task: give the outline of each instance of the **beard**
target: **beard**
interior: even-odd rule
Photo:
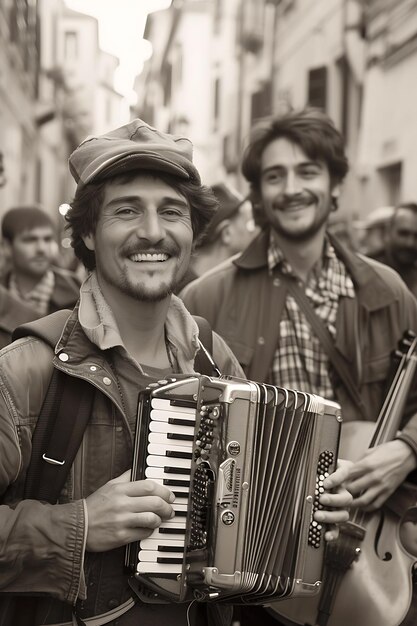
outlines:
[[[122,267],[118,275],[108,272],[106,263],[100,263],[101,267],[100,272],[105,282],[129,297],[135,300],[145,302],[158,302],[163,300],[174,293],[176,289],[183,277],[188,267],[188,263],[184,263],[184,267],[173,267],[171,273],[160,278],[157,271],[154,284],[152,284],[152,270],[147,271],[146,278],[142,278],[140,275],[136,278],[129,270],[126,266]],[[126,258],[136,254],[147,253],[162,254],[166,254],[171,258],[175,258],[179,260],[181,257],[181,249],[173,243],[159,247],[141,247],[129,245],[124,248],[121,252]],[[140,266],[140,261],[138,261],[138,266]]]
[[[327,222],[332,209],[332,204],[330,201],[328,207],[318,219],[314,219],[310,225],[299,230],[289,228],[279,220],[279,211],[285,211],[291,204],[298,203],[293,200],[290,202],[283,201],[274,203],[272,206],[275,218],[271,224],[273,228],[278,234],[287,239],[294,242],[306,242],[316,235]],[[300,196],[297,201],[306,205],[310,204],[318,206],[319,200],[310,194],[307,196]]]

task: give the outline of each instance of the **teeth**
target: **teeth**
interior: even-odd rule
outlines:
[[[167,254],[163,254],[139,253],[141,254],[136,254],[132,255],[129,257],[132,261],[137,262],[158,262],[165,261],[169,258]]]

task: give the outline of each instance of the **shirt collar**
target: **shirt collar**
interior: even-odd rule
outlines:
[[[80,291],[79,321],[88,339],[102,350],[107,350],[111,348],[117,348],[129,353],[123,342],[112,310],[106,301],[99,285],[95,270],[85,280],[82,285]],[[195,356],[198,349],[198,325],[185,307],[182,301],[177,296],[172,295],[167,315],[165,327],[168,341],[175,358],[182,373],[194,373],[193,365]]]

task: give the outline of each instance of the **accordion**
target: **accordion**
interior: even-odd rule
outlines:
[[[162,523],[149,538],[127,545],[126,564],[131,574],[129,583],[142,600],[153,597],[178,602],[194,599],[206,601],[226,600],[235,603],[264,603],[284,598],[314,594],[318,591],[321,580],[324,551],[324,527],[313,519],[314,512],[323,506],[318,502],[324,478],[335,469],[341,425],[341,412],[338,404],[316,395],[225,376],[217,378],[200,375],[182,376],[152,383],[140,394],[131,480],[149,478],[170,488],[177,498],[174,503],[175,517]]]

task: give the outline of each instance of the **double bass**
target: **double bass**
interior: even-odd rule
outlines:
[[[349,521],[340,525],[339,539],[326,545],[325,571],[322,585],[318,595],[308,598],[297,598],[275,602],[268,606],[281,617],[299,625],[332,626],[399,626],[406,616],[412,600],[412,573],[417,564],[417,496],[415,487],[404,483],[380,510],[370,513],[358,509],[353,512]],[[407,333],[396,353],[399,362],[376,423],[370,422],[352,422],[343,424],[339,457],[355,461],[361,459],[366,449],[363,443],[369,442],[368,449],[393,439],[398,430],[417,366],[417,338],[411,333]],[[390,501],[402,500],[401,507],[405,512],[401,517],[390,506]]]

